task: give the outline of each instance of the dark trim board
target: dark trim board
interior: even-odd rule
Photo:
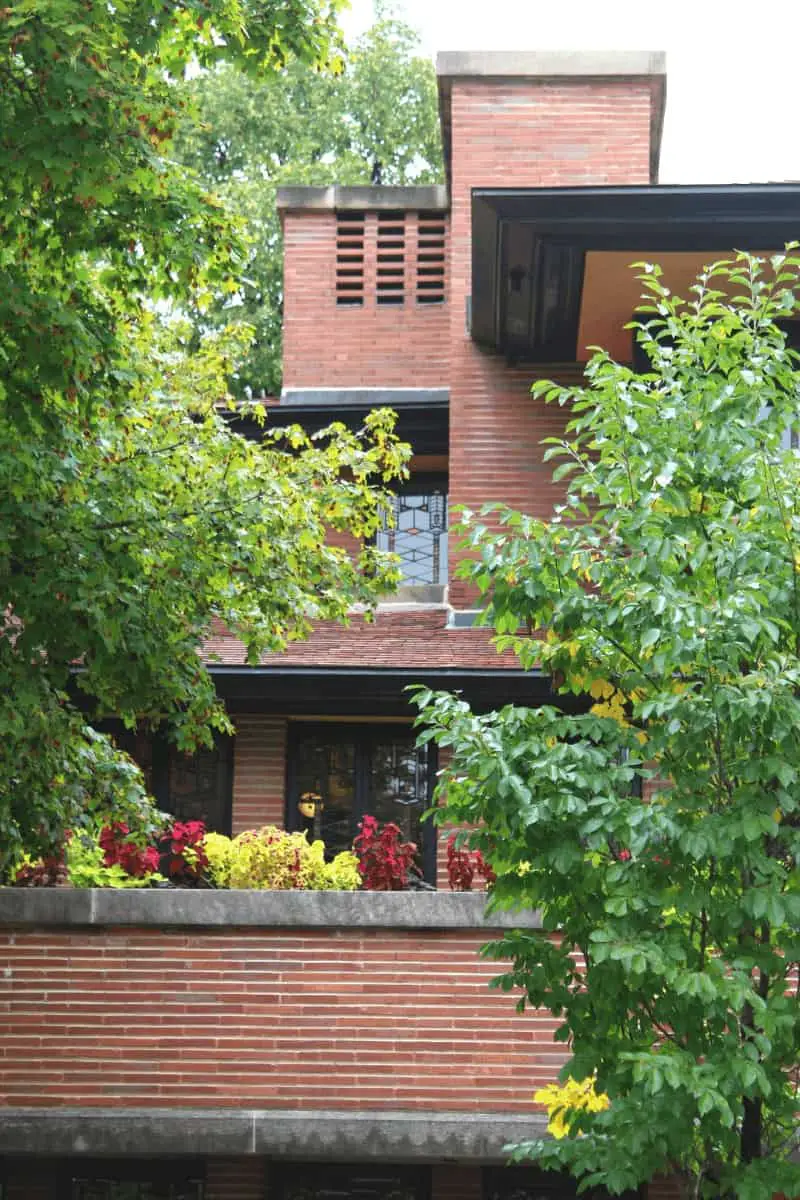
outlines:
[[[235,722],[236,713],[262,712],[287,716],[308,716],[343,715],[347,717],[395,716],[409,719],[416,714],[407,689],[415,685],[423,685],[438,690],[458,692],[478,711],[488,711],[511,703],[532,707],[553,703],[568,711],[584,711],[587,702],[575,697],[555,695],[548,678],[537,672],[497,668],[475,669],[466,668],[260,667],[243,667],[211,664],[209,668],[219,695],[225,700]]]
[[[380,1113],[364,1111],[199,1108],[185,1109],[151,1108],[5,1108],[0,1126],[0,1154],[35,1156],[47,1159],[68,1157],[157,1157],[163,1155],[243,1156],[260,1155],[280,1159],[343,1161],[490,1163],[504,1163],[503,1147],[510,1142],[543,1136],[547,1118],[542,1114],[393,1111]]]

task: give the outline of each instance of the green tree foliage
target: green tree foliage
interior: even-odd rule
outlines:
[[[469,517],[470,575],[484,591],[500,646],[514,646],[524,667],[547,672],[559,692],[582,698],[582,711],[511,708],[480,717],[452,695],[420,695],[428,736],[452,750],[441,817],[478,826],[471,838],[496,869],[495,906],[541,909],[544,933],[512,932],[488,952],[512,963],[498,985],[555,1014],[569,1057],[561,1078],[590,1079],[611,1099],[608,1110],[569,1113],[570,1136],[517,1150],[617,1192],[674,1168],[684,1173],[690,1195],[738,1196],[741,1200],[800,1194],[800,1169],[788,1156],[797,1147],[800,919],[800,454],[784,447],[788,428],[798,428],[798,365],[775,321],[794,312],[800,259],[778,255],[770,265],[743,256],[701,275],[687,304],[670,295],[655,267],[646,268],[649,322],[642,336],[653,370],[641,377],[599,352],[589,365],[587,388],[535,387],[572,411],[567,441],[550,447],[568,484],[565,501],[547,521],[503,510],[492,529]]]
[[[249,323],[255,334],[249,353],[238,367],[232,386],[239,395],[248,386],[255,395],[279,393],[281,380],[282,245],[280,224],[275,204],[276,187],[286,184],[423,184],[443,179],[435,74],[432,61],[419,55],[417,34],[388,10],[379,4],[374,25],[344,55],[340,71],[323,73],[305,61],[294,59],[283,69],[252,80],[232,64],[195,78],[187,84],[187,98],[198,107],[203,122],[190,124],[177,140],[177,154],[245,220],[251,243],[234,292],[218,291],[212,307],[192,314],[199,331],[235,320]]]
[[[313,617],[341,617],[354,602],[369,604],[392,582],[392,567],[369,546],[356,561],[325,542],[328,527],[368,536],[376,526],[381,482],[402,469],[405,452],[394,440],[390,415],[374,414],[363,437],[338,428],[310,444],[299,431],[252,440],[234,431],[225,408],[225,379],[245,345],[241,335],[219,332],[187,355],[188,329],[163,314],[194,302],[234,279],[242,248],[224,208],[165,154],[184,102],[174,84],[189,58],[209,68],[227,59],[260,76],[282,64],[288,53],[314,62],[327,54],[332,27],[329,6],[306,0],[199,0],[171,5],[140,0],[30,0],[0,9],[0,773],[0,872],[25,849],[45,853],[68,827],[112,807],[146,821],[148,807],[140,776],[86,721],[107,714],[169,725],[185,747],[227,725],[197,651],[215,616],[242,639],[250,659],[306,632]]]

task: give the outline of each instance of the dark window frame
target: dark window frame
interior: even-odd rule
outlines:
[[[291,1188],[301,1192],[306,1200],[342,1200],[346,1197],[356,1197],[360,1200],[387,1200],[392,1191],[368,1191],[370,1180],[379,1186],[381,1182],[397,1184],[412,1191],[416,1200],[431,1200],[432,1180],[432,1168],[428,1165],[415,1166],[371,1163],[298,1163],[285,1161],[273,1164],[270,1173],[270,1195],[276,1200],[287,1200]]]
[[[222,798],[220,827],[213,830],[231,837],[233,810],[233,787],[235,763],[235,736],[217,733],[213,736],[219,753],[219,761],[217,765],[217,788]],[[159,809],[167,813],[172,813],[170,794],[170,755],[181,753],[162,731],[154,731],[149,734],[151,749],[151,792]],[[104,721],[98,728],[115,738],[127,732],[120,721]]]
[[[481,1195],[483,1200],[578,1200],[577,1181],[566,1173],[544,1171],[531,1162],[531,1166],[492,1166],[482,1168]],[[601,1188],[595,1188],[579,1194],[587,1200],[611,1200],[610,1194]],[[624,1192],[622,1200],[636,1200],[644,1193],[640,1190]]]
[[[299,750],[303,735],[308,738],[316,737],[355,743],[354,805],[351,821],[353,837],[357,832],[357,823],[369,810],[367,806],[368,752],[369,745],[400,731],[413,736],[412,726],[403,722],[311,721],[293,721],[288,722],[286,751],[285,826],[290,833],[300,831],[304,826],[298,810],[299,790],[297,779]],[[432,886],[436,880],[436,830],[431,821],[424,821],[422,825],[422,836],[419,848],[423,879]],[[432,805],[438,767],[438,752],[434,743],[428,743],[429,754],[427,788],[422,811],[427,811]]]
[[[74,1200],[76,1184],[94,1180],[108,1180],[121,1183],[148,1183],[160,1180],[176,1184],[197,1184],[197,1200],[204,1200],[206,1193],[206,1165],[204,1160],[194,1158],[188,1159],[148,1159],[89,1159],[84,1161],[73,1158],[63,1160],[58,1171],[57,1200]]]

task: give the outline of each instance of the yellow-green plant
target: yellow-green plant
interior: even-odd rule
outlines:
[[[259,829],[247,830],[232,840],[218,834],[207,834],[203,843],[209,862],[209,875],[216,886],[238,889],[305,890],[356,890],[360,885],[357,856],[349,851],[340,853],[330,862],[326,862],[324,844],[319,840],[309,843],[304,833],[289,833],[274,826],[265,826]]]
[[[233,842],[229,837],[213,832],[206,832],[203,841],[203,846],[208,860],[207,873],[212,883],[219,888],[225,888],[230,886],[230,873]]]

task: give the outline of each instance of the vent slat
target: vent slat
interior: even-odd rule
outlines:
[[[362,306],[364,301],[364,247],[365,213],[337,213],[336,244],[336,274],[335,285],[337,305],[353,307]]]

